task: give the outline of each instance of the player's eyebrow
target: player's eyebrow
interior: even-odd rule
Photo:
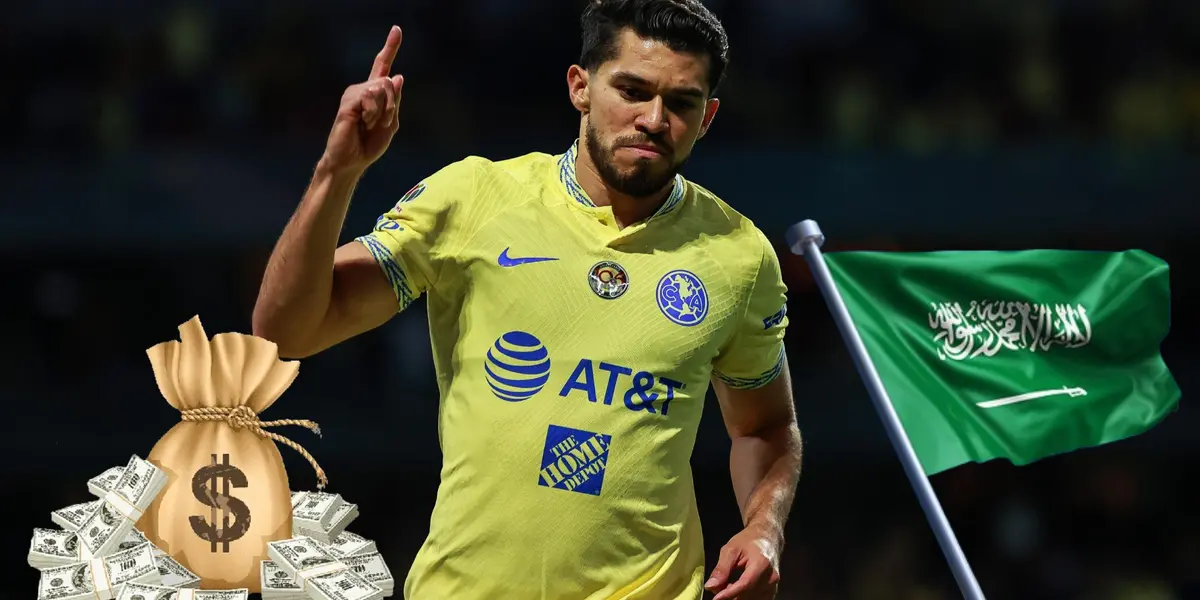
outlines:
[[[613,80],[628,82],[643,87],[653,87],[652,83],[644,78],[630,72],[624,71],[615,71],[612,76]],[[701,100],[705,99],[705,94],[703,90],[693,87],[678,87],[670,89],[670,93],[675,96],[691,98]]]

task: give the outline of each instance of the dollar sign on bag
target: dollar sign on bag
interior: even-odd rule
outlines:
[[[211,552],[217,552],[219,542],[222,546],[222,551],[228,553],[230,543],[244,536],[250,525],[250,511],[245,503],[230,495],[230,487],[241,488],[247,487],[248,483],[245,474],[235,466],[229,464],[229,454],[223,454],[221,463],[217,464],[217,454],[212,454],[212,463],[197,470],[192,479],[192,491],[195,498],[202,503],[211,508],[210,514],[211,524],[202,516],[194,515],[189,517],[190,524],[197,536],[211,544]],[[233,524],[229,523],[232,516]]]

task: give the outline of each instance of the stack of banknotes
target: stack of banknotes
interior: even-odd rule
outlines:
[[[345,502],[340,495],[323,492],[292,492],[293,518],[292,539],[268,543],[268,559],[261,562],[260,579],[263,600],[376,600],[393,596],[395,580],[373,541],[345,529],[359,514],[357,505]]]
[[[301,536],[285,540],[267,543],[269,560],[262,561],[260,574],[263,600],[379,600],[393,595],[395,580],[379,552],[371,550],[349,555],[339,555],[336,546],[324,544],[310,537]],[[356,547],[366,550],[366,546],[354,542]]]
[[[332,543],[359,514],[357,505],[345,502],[340,495],[321,492],[297,492],[293,491],[290,496],[293,509],[293,536],[303,536],[310,537],[326,544]]]
[[[43,572],[56,567],[75,566],[93,559],[85,553],[77,553],[80,547],[75,533],[64,531],[35,528],[28,559],[31,566]],[[201,579],[174,559],[148,541],[140,531],[133,529],[127,535],[123,543],[119,544],[111,556],[140,546],[148,543],[163,585],[178,588],[195,588]]]
[[[63,529],[35,528],[28,553],[28,564],[40,571],[38,600],[131,600],[135,598],[161,598],[160,594],[148,595],[137,592],[151,587],[187,591],[172,597],[178,600],[247,600],[248,590],[232,590],[224,595],[211,595],[206,591],[196,590],[201,580],[197,576],[150,542],[135,526],[136,521],[159,493],[167,481],[166,474],[150,463],[134,454],[125,467],[113,467],[88,482],[88,489],[97,499],[51,512],[51,520]]]
[[[178,589],[170,587],[136,583],[126,584],[121,595],[114,600],[247,600],[248,596],[246,589],[228,590],[212,590]]]
[[[136,520],[160,492],[168,479],[162,471],[134,454],[125,467],[113,467],[88,481],[87,488],[96,499],[52,511],[51,520],[62,529],[34,528],[27,563],[40,571],[38,600],[249,600],[248,589],[200,590],[200,578],[149,541],[135,526]],[[356,504],[345,502],[340,495],[323,492],[292,492],[293,521],[292,538],[268,544],[268,559],[260,562],[261,600],[377,600],[393,596],[395,580],[373,541],[345,529],[359,514]]]

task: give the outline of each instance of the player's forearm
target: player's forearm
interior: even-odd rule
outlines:
[[[745,526],[756,529],[782,543],[784,526],[791,509],[801,469],[802,445],[799,431],[794,421],[766,428],[753,434],[732,438],[731,471],[734,488]]]
[[[280,237],[267,264],[253,316],[253,334],[277,342],[282,353],[290,356],[304,353],[309,341],[318,331],[329,309],[332,299],[335,253],[353,192],[362,172],[330,169],[323,159],[316,168],[311,182],[302,200]]]

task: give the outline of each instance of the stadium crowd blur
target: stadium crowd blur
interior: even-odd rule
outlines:
[[[1180,411],[1143,437],[1016,468],[1006,463],[966,465],[932,480],[989,599],[1183,600],[1200,598],[1200,491],[1196,490],[1200,421],[1188,405],[1198,356],[1180,340],[1196,334],[1197,321],[1180,308],[1194,304],[1200,131],[1200,3],[1190,0],[707,0],[730,30],[733,61],[714,128],[686,172],[753,217],[777,243],[791,289],[789,346],[799,414],[808,449],[783,563],[782,599],[931,600],[959,597],[948,570],[806,267],[782,242],[787,224],[807,217],[821,218],[833,250],[1045,247],[1144,248],[1172,264],[1173,330],[1163,352],[1185,394]],[[393,21],[406,29],[397,69],[407,80],[397,141],[357,194],[345,235],[360,233],[421,176],[468,153],[497,159],[535,150],[558,153],[573,139],[577,117],[565,100],[565,68],[578,57],[577,2],[558,0],[303,1],[258,3],[55,0],[6,6],[0,37],[6,55],[0,145],[2,287],[0,392],[5,408],[6,477],[23,518],[4,546],[4,564],[24,563],[29,528],[49,526],[49,511],[87,499],[85,479],[148,449],[178,418],[157,392],[144,349],[177,335],[175,327],[198,313],[209,332],[249,331],[249,317],[265,258],[306,184],[344,86],[362,79]],[[364,512],[350,529],[375,539],[400,578],[425,534],[437,478],[436,393],[422,303],[380,330],[304,362],[298,382],[264,418],[310,418],[322,424],[324,439],[283,431],[312,452],[330,474],[331,486]],[[739,524],[728,476],[728,439],[710,402],[693,459],[710,563]],[[281,448],[295,489],[314,485],[310,467],[289,449]],[[751,179],[737,160],[748,155],[774,160]],[[36,573],[26,568],[14,593],[32,592]],[[904,202],[883,202],[871,192],[887,188]],[[1120,190],[1107,185],[1116,170],[1127,175]]]

